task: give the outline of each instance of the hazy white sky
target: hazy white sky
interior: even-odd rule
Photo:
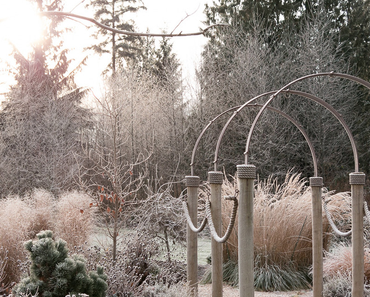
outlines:
[[[204,28],[203,22],[205,19],[203,11],[205,3],[211,3],[213,0],[144,0],[144,4],[148,9],[139,12],[132,16],[138,27],[140,32],[146,32],[147,28],[151,33],[171,32],[178,26],[175,32],[197,32],[200,28]],[[0,91],[6,91],[7,82],[5,64],[12,59],[9,56],[11,49],[7,40],[11,40],[25,55],[27,52],[27,41],[35,37],[38,25],[35,19],[29,19],[31,11],[27,5],[26,0],[12,0],[10,1],[0,0],[0,18],[14,14],[13,23],[0,22]],[[90,37],[92,32],[85,27],[91,25],[91,23],[83,22],[76,22],[69,20],[68,25],[73,25],[73,31],[65,42],[65,46],[71,50],[69,57],[74,59],[74,65],[78,64],[87,54],[89,56],[86,67],[83,72],[77,75],[77,83],[82,86],[97,88],[100,84],[101,80],[100,74],[109,62],[109,56],[101,57],[95,54],[84,52],[84,48],[90,45],[95,40]],[[206,38],[202,36],[194,36],[190,37],[176,37],[172,39],[173,49],[182,64],[184,81],[191,80],[194,75],[194,70],[200,59],[200,55],[202,48],[206,41]],[[84,0],[82,5],[80,0],[65,0],[65,11],[70,12],[73,8],[73,13],[80,14],[86,16],[93,17],[93,12],[86,10],[85,5],[88,1]]]
[[[162,31],[171,32],[176,28],[175,32],[197,32],[206,26],[202,23],[205,19],[204,12],[205,3],[211,3],[213,0],[188,0],[184,1],[170,0],[144,0],[144,4],[148,10],[143,10],[131,16],[142,33],[148,30],[152,33],[161,33]],[[202,36],[193,36],[191,37],[176,37],[172,38],[173,48],[179,59],[182,66],[184,80],[193,83],[194,69],[199,62],[202,49],[207,39]],[[95,78],[87,80],[96,87],[99,79],[99,75],[107,64],[109,57],[99,57],[95,55],[90,55],[88,64],[91,69],[77,76],[78,82],[83,83],[85,80],[85,73],[97,72]],[[86,29],[83,25],[76,24],[75,31],[75,36],[86,36]],[[88,12],[81,4],[72,13],[92,16],[92,12]],[[75,7],[76,0],[67,0],[65,10],[68,11]],[[80,45],[86,42],[85,47],[93,40],[88,38],[84,39],[79,38]],[[72,40],[66,44],[76,48],[76,40],[72,38]]]

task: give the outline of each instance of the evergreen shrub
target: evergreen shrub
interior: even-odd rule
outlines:
[[[69,294],[76,294],[83,293],[93,297],[104,297],[107,289],[107,277],[104,273],[103,268],[97,267],[97,272],[87,272],[84,258],[80,256],[76,255],[69,257],[65,241],[60,239],[55,242],[52,231],[47,230],[37,234],[38,240],[34,241],[30,240],[25,243],[25,248],[30,254],[31,262],[30,275],[24,278],[16,286],[14,290],[15,296],[20,296],[24,294],[39,295],[43,297],[63,297]]]
[[[87,194],[75,191],[63,193],[58,200],[51,192],[41,189],[34,189],[33,191],[23,196],[10,196],[0,200],[0,257],[7,257],[7,264],[4,270],[4,279],[2,283],[10,284],[19,282],[23,271],[28,270],[28,266],[26,262],[27,252],[24,248],[23,243],[28,240],[35,238],[38,233],[44,230],[53,230],[56,237],[64,239],[68,244],[69,248],[87,241],[93,230],[94,222],[93,220],[94,210],[90,207],[91,199]]]

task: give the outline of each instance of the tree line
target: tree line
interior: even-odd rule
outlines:
[[[185,99],[186,86],[182,79],[181,66],[172,49],[172,40],[163,38],[156,44],[153,38],[119,35],[100,28],[95,30],[98,42],[89,48],[101,54],[110,54],[111,58],[105,72],[106,83],[104,92],[87,107],[82,103],[84,98],[93,94],[74,82],[74,74],[78,69],[71,71],[68,50],[63,47],[63,26],[65,19],[61,16],[49,16],[50,22],[45,29],[43,41],[34,45],[32,53],[25,57],[14,47],[14,57],[17,66],[14,70],[15,83],[7,95],[0,112],[0,185],[2,198],[12,193],[22,195],[35,188],[43,188],[57,194],[69,189],[83,189],[93,193],[108,192],[119,201],[134,201],[136,197],[155,192],[164,184],[169,182],[181,185],[184,176],[190,174],[190,161],[193,147],[198,136],[207,123],[224,110],[241,104],[259,94],[277,89],[294,79],[306,74],[330,71],[350,73],[369,81],[369,47],[370,29],[368,1],[314,0],[267,1],[227,0],[205,6],[206,24],[226,23],[230,26],[216,27],[206,33],[208,41],[203,51],[201,64],[197,70],[198,89],[192,93],[192,101]],[[342,187],[353,167],[351,147],[345,133],[333,116],[316,104],[294,95],[282,95],[272,104],[297,119],[307,131],[316,148],[319,161],[319,173],[330,187]],[[313,166],[307,145],[297,129],[284,119],[275,114],[266,112],[253,137],[250,162],[256,165],[261,177],[274,173],[283,177],[288,169],[293,167],[307,176],[312,176]],[[369,96],[367,91],[346,81],[317,78],[297,84],[297,89],[313,94],[327,101],[342,114],[354,133],[359,147],[360,167],[367,174],[370,170],[370,152],[367,144],[370,134],[368,111]],[[219,169],[234,175],[236,165],[244,162],[243,154],[248,130],[258,109],[248,108],[232,122],[225,135],[220,150]],[[135,23],[128,18],[129,13],[145,8],[141,1],[117,0],[91,0],[88,4],[95,12],[94,18],[110,27],[135,32]],[[207,171],[213,169],[214,150],[219,133],[228,116],[224,116],[207,131],[199,145],[196,157],[195,172],[205,180]],[[40,11],[63,11],[63,0],[56,0],[50,5],[41,0],[32,0]]]

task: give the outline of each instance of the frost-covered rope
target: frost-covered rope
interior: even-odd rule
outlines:
[[[183,201],[182,206],[183,204],[183,208],[185,215],[185,217],[190,228],[193,232],[198,233],[202,231],[205,227],[207,222],[207,218],[206,217],[202,220],[201,225],[197,229],[194,225],[190,217],[189,212],[188,206],[187,202]]]
[[[370,213],[368,209],[368,205],[366,201],[364,201],[364,209],[366,216],[367,219],[370,224]]]
[[[341,232],[336,226],[333,220],[332,219],[331,215],[328,210],[327,208],[327,204],[325,200],[323,202],[323,207],[326,214],[326,216],[332,228],[337,235],[342,236],[347,236],[351,234],[352,233],[352,229],[346,232]]]
[[[211,204],[209,200],[206,201],[206,216],[208,220],[208,224],[210,228],[211,234],[215,241],[219,243],[223,243],[227,241],[230,236],[235,223],[237,210],[238,206],[238,202],[236,198],[237,197],[229,197],[228,200],[232,200],[235,202],[234,203],[230,220],[227,230],[225,234],[222,238],[218,235],[216,230],[215,229],[212,217],[211,210]]]

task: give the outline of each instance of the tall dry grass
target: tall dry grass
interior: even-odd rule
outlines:
[[[19,282],[22,271],[21,263],[25,262],[26,258],[26,253],[23,244],[26,241],[34,238],[36,234],[42,230],[53,230],[56,236],[65,239],[68,243],[70,247],[85,241],[90,234],[93,222],[93,213],[89,206],[91,201],[87,195],[74,192],[63,194],[59,201],[50,193],[44,190],[36,189],[25,197],[13,196],[0,200],[0,259],[7,256],[7,264],[4,270],[4,283]],[[84,210],[82,215],[81,210]]]
[[[300,174],[288,172],[283,183],[279,184],[277,179],[271,176],[266,180],[256,182],[254,204],[254,229],[255,265],[278,265],[280,266],[293,263],[297,266],[309,266],[312,262],[312,214],[311,189],[307,185],[307,181],[302,178]],[[348,193],[339,193],[329,192],[324,189],[323,192],[324,198],[331,201],[328,204],[328,208],[333,217],[336,222],[348,222],[350,215],[350,197]],[[238,238],[237,233],[238,227],[237,222],[231,236],[224,246],[224,259],[229,259],[237,261]],[[231,212],[232,204],[227,201],[223,201],[223,213],[222,218],[224,231],[226,230]],[[327,250],[331,235],[329,222],[323,212],[324,248]],[[223,185],[223,195],[230,195],[234,193],[237,186],[235,180],[229,181],[226,180]]]
[[[310,269],[312,262],[312,212],[311,192],[306,180],[301,178],[300,174],[288,172],[283,182],[279,183],[277,179],[271,176],[266,180],[258,181],[255,186],[254,211],[254,285],[256,290],[271,291],[280,291],[310,288]],[[334,221],[340,224],[343,231],[349,228],[348,223],[350,219],[350,193],[339,193],[329,192],[323,189],[323,196],[328,201],[328,208]],[[223,245],[224,273],[224,281],[234,285],[238,284],[237,268],[238,254],[238,225],[237,220],[235,226],[227,242]],[[229,201],[222,200],[222,216],[223,232],[225,232],[230,220],[232,205]],[[227,196],[234,195],[237,190],[237,179],[228,180],[224,179],[222,190],[222,195]],[[323,213],[323,239],[324,249],[327,249],[332,235],[325,213]],[[207,272],[204,277],[203,282],[210,280],[210,276]],[[208,191],[206,188],[201,194],[207,195]]]
[[[1,255],[2,258],[7,252],[8,262],[5,268],[5,282],[18,281],[20,276],[20,270],[18,266],[18,260],[25,261],[26,255],[23,245],[23,242],[30,238],[30,231],[32,224],[32,210],[26,202],[16,197],[11,197],[1,200],[0,201],[0,218],[1,222],[0,227],[0,244],[3,249],[0,252],[4,254]]]
[[[55,231],[58,237],[66,241],[69,248],[82,245],[86,241],[87,241],[93,230],[94,220],[93,222],[94,210],[96,209],[89,206],[93,201],[91,197],[84,193],[74,191],[62,194],[58,201],[56,206]]]
[[[32,211],[30,231],[29,237],[34,238],[40,231],[45,230],[53,230],[54,228],[55,207],[56,199],[51,193],[43,189],[35,189],[30,196],[29,194],[24,198],[30,209]]]
[[[323,269],[324,277],[328,279],[337,277],[339,274],[344,275],[342,274],[351,276],[352,268],[352,261],[353,255],[352,250],[352,246],[345,243],[339,243],[334,246],[330,252],[326,252],[324,258]],[[364,276],[366,281],[370,281],[370,251],[367,247],[364,250]]]

